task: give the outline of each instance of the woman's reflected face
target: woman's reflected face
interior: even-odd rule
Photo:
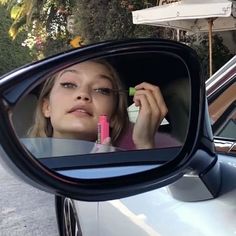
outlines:
[[[74,138],[92,141],[97,140],[97,124],[100,115],[107,115],[109,119],[114,111],[115,103],[115,96],[108,90],[113,88],[112,83],[112,76],[108,68],[104,65],[97,62],[88,61],[70,67],[60,72],[55,80],[53,87],[48,98],[43,100],[42,110],[45,117],[50,119],[53,129],[53,137],[60,138]]]

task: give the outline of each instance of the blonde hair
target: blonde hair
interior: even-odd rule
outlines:
[[[54,85],[56,79],[58,75],[58,73],[46,80],[41,90],[39,97],[38,102],[35,113],[34,122],[33,126],[30,129],[28,133],[30,137],[53,137],[53,128],[50,119],[45,117],[42,110],[44,100],[49,98],[52,89]],[[116,93],[116,97],[112,115],[110,119],[110,125],[111,127],[110,131],[111,141],[112,145],[116,145],[119,141],[119,139],[128,126],[129,122],[128,114],[127,110],[128,106],[127,99],[127,95],[124,93]],[[107,61],[103,60],[91,60],[93,62],[104,65],[108,70],[111,74],[111,82],[114,90],[120,89],[124,89],[123,85],[116,71]]]

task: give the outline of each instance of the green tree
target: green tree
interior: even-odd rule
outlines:
[[[106,40],[144,37],[161,38],[175,39],[175,30],[160,27],[143,25],[134,25],[132,21],[132,11],[155,6],[157,0],[82,0],[78,1],[74,0],[17,0],[0,0],[3,3],[7,6],[10,11],[13,21],[9,31],[12,38],[15,37],[29,47],[33,56],[38,59],[64,51],[72,47],[68,43],[79,35],[82,40],[82,44],[88,44]],[[213,51],[213,71],[215,71],[227,61],[232,56],[223,43],[222,37],[214,36]],[[196,44],[194,39],[188,40],[190,46],[197,50],[202,62],[206,76],[208,71],[208,40],[203,36],[200,44]],[[72,15],[75,20],[72,32],[68,30],[67,21]],[[28,32],[27,36],[23,39],[22,32]],[[181,32],[182,38],[185,37],[184,32]]]
[[[33,58],[30,56],[30,52],[28,48],[27,47],[23,47],[21,43],[26,36],[25,34],[21,33],[20,33],[18,38],[13,41],[12,40],[9,36],[8,31],[12,23],[12,21],[9,16],[9,14],[5,6],[0,5],[0,52],[1,50],[0,57],[0,75],[2,75],[24,64],[32,62]]]
[[[84,44],[97,42],[105,40],[118,39],[130,38],[139,37],[158,37],[158,27],[150,26],[138,25],[134,25],[132,21],[132,11],[155,5],[156,1],[134,0],[91,0],[89,1],[85,0],[81,0],[77,2],[76,7],[73,11],[76,21],[76,27],[77,32],[84,40]]]
[[[13,20],[11,25],[8,30],[10,35],[13,39],[17,38],[20,32],[28,32],[27,37],[23,40],[25,45],[29,47],[33,56],[40,59],[46,55],[47,56],[55,54],[55,48],[57,48],[57,52],[66,50],[66,49],[70,48],[68,42],[68,33],[66,29],[66,25],[67,17],[70,13],[70,7],[73,6],[73,0],[43,0],[45,1],[37,0],[0,0],[0,4],[2,3],[4,5],[10,10],[10,15]]]
[[[0,0],[0,1],[6,5],[10,11],[13,22],[10,28],[9,32],[12,38],[18,37],[19,32],[29,32],[23,44],[29,47],[33,56],[39,59],[71,48],[69,42],[77,36],[81,36],[84,44],[92,43],[112,39],[119,39],[139,37],[163,37],[169,30],[165,30],[154,26],[136,25],[132,24],[132,11],[154,6],[157,0],[82,0],[78,1],[74,0],[23,0]],[[76,20],[75,27],[75,32],[69,32],[67,29],[67,18],[73,15]]]
[[[220,35],[216,34],[214,34],[212,40],[212,70],[214,74],[218,69],[219,69],[228,61],[234,56],[229,50],[223,43],[223,39]],[[209,77],[209,42],[208,35],[207,33],[203,33],[200,37],[200,38],[197,42],[196,38],[191,38],[193,39],[189,40],[189,45],[194,49],[195,49],[200,59],[203,69],[204,76],[207,80]]]

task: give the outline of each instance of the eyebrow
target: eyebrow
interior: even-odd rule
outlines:
[[[80,72],[74,69],[65,69],[67,70],[63,70],[59,76],[59,78],[64,74],[68,72],[75,73],[75,74],[79,74]],[[112,77],[105,74],[99,74],[98,77],[95,77],[99,79],[99,78],[102,79],[106,79],[112,82]]]
[[[78,74],[78,71],[71,69],[65,69],[67,70],[63,70],[59,76],[59,78],[64,74],[68,72],[72,72],[73,73]]]
[[[112,82],[112,77],[104,74],[99,74],[99,77],[97,78],[106,79]]]

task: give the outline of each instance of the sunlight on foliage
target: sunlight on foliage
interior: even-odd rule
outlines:
[[[14,8],[11,9],[11,13],[10,14],[12,19],[16,20],[17,19],[21,16],[23,11],[22,7],[18,6],[20,5],[16,5],[12,7]]]
[[[17,34],[17,29],[12,25],[9,30],[9,34],[12,38],[14,40]]]
[[[2,75],[10,71],[27,63],[29,63],[35,60],[30,54],[30,49],[22,46],[22,42],[25,38],[27,36],[24,32],[20,32],[17,37],[13,42],[11,37],[9,37],[8,32],[10,27],[12,23],[12,19],[10,18],[10,14],[8,9],[0,3],[0,16],[1,20],[0,27],[0,63],[0,75]]]
[[[0,4],[4,5],[10,1],[8,0],[0,0]]]
[[[132,11],[143,9],[149,7],[154,7],[160,1],[154,0],[0,0],[0,4],[6,13],[7,18],[0,15],[2,23],[6,18],[10,21],[4,32],[8,32],[10,36],[9,40],[21,41],[21,45],[26,49],[30,51],[30,56],[36,59],[40,59],[69,49],[79,47],[87,44],[100,42],[106,40],[114,40],[132,38],[164,38],[177,40],[177,34],[176,30],[153,26],[141,25],[134,25],[132,22]],[[180,32],[179,36],[181,42],[186,43],[192,47],[194,46],[188,38],[185,32]],[[202,50],[198,49],[197,51],[205,55],[207,51],[203,46]],[[223,51],[217,54],[223,54],[225,59],[227,52]]]
[[[25,24],[25,17],[21,17],[21,18],[15,21],[14,22],[11,26],[9,30],[9,34],[12,38],[13,40],[15,39],[17,35],[21,30],[20,30],[23,24]]]

